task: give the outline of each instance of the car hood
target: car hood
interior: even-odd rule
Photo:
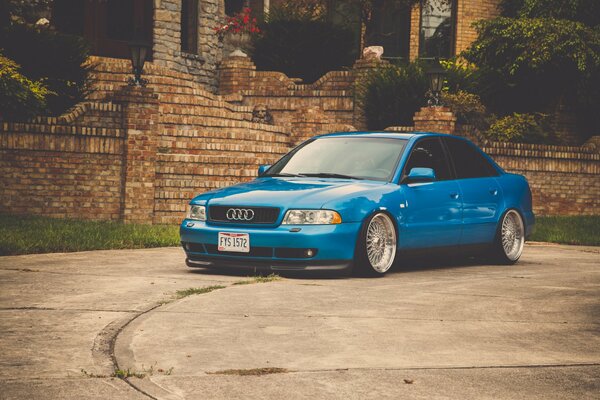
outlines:
[[[205,202],[210,205],[257,206],[270,206],[288,208],[321,208],[325,203],[344,198],[357,196],[360,192],[371,191],[378,187],[385,186],[387,182],[381,182],[361,180],[331,179],[296,177],[291,178],[285,177],[263,177],[247,183],[240,184],[203,194],[194,199],[193,203],[201,204]]]

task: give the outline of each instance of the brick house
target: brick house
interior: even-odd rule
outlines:
[[[249,5],[259,17],[281,0],[54,0],[51,21],[61,31],[82,35],[90,41],[94,55],[119,58],[128,58],[127,42],[135,36],[144,38],[151,46],[150,60],[157,65],[192,75],[209,90],[216,91],[218,80],[217,68],[223,57],[223,45],[212,29],[222,22],[226,14],[232,15]],[[477,35],[471,25],[476,20],[493,17],[498,14],[497,5],[500,0],[425,0],[409,9],[395,6],[392,0],[376,0],[367,34],[361,37],[360,9],[343,0],[327,0],[327,15],[333,22],[350,26],[357,34],[357,46],[382,45],[385,49],[384,57],[392,59],[439,58],[450,57],[467,48]]]
[[[58,30],[84,35],[92,45],[92,90],[86,101],[58,117],[39,117],[25,123],[3,121],[0,125],[0,213],[6,213],[150,223],[179,223],[189,200],[198,193],[254,178],[259,164],[271,164],[298,143],[321,132],[361,129],[364,115],[354,101],[354,81],[379,62],[360,58],[351,69],[329,72],[312,84],[304,84],[277,71],[258,71],[249,57],[232,57],[212,28],[246,5],[263,12],[279,0],[54,0],[51,21]],[[535,209],[537,214],[598,214],[600,209],[600,148],[597,141],[587,146],[547,146],[506,143],[488,143],[484,147],[505,169],[526,175],[533,190]],[[383,45],[389,58],[450,57],[468,46],[475,37],[471,22],[495,15],[497,0],[443,0],[444,7],[436,0],[426,0],[409,10],[396,9],[391,13],[387,0],[380,0],[372,16],[371,30],[367,36],[359,25],[357,32],[367,45]],[[131,73],[127,41],[143,35],[153,51],[143,73],[150,83],[145,88],[126,85]],[[453,114],[427,109],[415,117],[413,129],[447,131],[467,135],[455,126]],[[342,0],[329,0],[327,12],[334,21],[352,24],[353,15]],[[268,106],[273,118],[268,122],[254,117],[260,104]]]

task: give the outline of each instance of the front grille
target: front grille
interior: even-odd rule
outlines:
[[[209,221],[242,224],[274,224],[279,216],[280,208],[270,207],[258,207],[236,206],[218,206],[209,206],[208,215]],[[240,210],[251,210],[255,214],[251,220],[231,220],[227,218],[227,213],[229,209]]]
[[[248,253],[238,252],[233,252],[219,251],[217,245],[211,244],[204,244],[208,254],[228,255],[232,256],[249,257],[273,257],[273,247],[250,247],[250,251]]]

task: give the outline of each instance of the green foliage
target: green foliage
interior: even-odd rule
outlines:
[[[549,123],[547,115],[541,114],[524,114],[514,113],[513,115],[507,116],[499,119],[493,123],[487,131],[483,132],[484,136],[491,140],[505,142],[540,143],[550,143],[552,140],[552,130]]]
[[[265,19],[267,22],[286,21],[322,21],[326,19],[326,15],[327,9],[326,4],[326,0],[296,0],[292,1],[285,1],[277,3],[271,7],[268,14]]]
[[[503,16],[514,18],[549,18],[562,19],[581,22],[589,26],[595,26],[600,24],[600,2],[597,0],[503,0],[500,4],[501,11]]]
[[[290,77],[301,78],[306,82],[314,82],[327,72],[352,65],[356,57],[355,50],[354,35],[351,30],[321,20],[299,19],[276,19],[265,22],[261,27],[261,34],[256,36],[253,43],[253,60],[259,70],[271,70],[283,72]]]
[[[83,66],[89,55],[89,49],[83,38],[77,36],[64,34],[50,30],[44,29],[40,30],[24,24],[13,24],[0,32],[0,46],[3,50],[5,56],[13,60],[22,66],[21,73],[34,81],[42,80],[51,92],[47,98],[47,111],[53,115],[58,115],[82,100],[85,96],[89,67]]]
[[[0,26],[7,24],[11,21],[35,23],[41,14],[46,14],[50,12],[52,0],[0,0]]]
[[[0,55],[0,119],[19,121],[28,119],[40,114],[46,109],[46,98],[50,93],[41,81],[32,81],[28,79],[19,72],[19,66],[13,61]]]
[[[429,82],[422,65],[418,63],[411,63],[403,66],[384,64],[370,71],[357,85],[357,101],[363,107],[366,116],[368,130],[378,130],[393,126],[405,126],[413,124],[413,116],[425,103],[426,94],[429,87]]]
[[[445,91],[442,94],[442,103],[450,108],[456,116],[458,124],[465,124],[472,125],[481,131],[488,129],[491,117],[489,115],[479,96],[465,91],[460,90],[455,93]]]
[[[537,217],[535,229],[533,234],[530,240],[536,241],[580,245],[600,246],[600,216],[548,216],[546,217]]]
[[[481,71],[481,79],[488,90],[481,93],[483,100],[494,111],[504,115],[511,111],[526,112],[545,110],[556,104],[557,99],[564,97],[571,101],[577,97],[578,82],[584,77],[594,74],[600,65],[600,30],[590,29],[581,23],[563,20],[537,18],[533,19],[525,18],[515,19],[500,17],[495,19],[480,22],[476,25],[479,36],[470,49],[463,54],[468,61],[477,65]]]
[[[45,217],[30,216],[0,215],[0,255],[25,254],[57,252],[67,252],[106,249],[149,248],[154,247],[179,246],[179,231],[177,226],[125,224],[116,222],[94,221],[87,221],[68,219],[57,219]]]
[[[479,88],[479,84],[480,74],[478,69],[471,64],[467,63],[463,60],[454,58],[456,59],[440,60],[440,64],[445,71],[445,90],[451,93],[455,93],[459,91],[465,91],[473,93],[477,92]]]

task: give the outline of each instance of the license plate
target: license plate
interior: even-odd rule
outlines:
[[[236,233],[218,232],[218,251],[231,252],[235,252],[248,253],[250,250],[250,245],[249,234],[245,233]]]

